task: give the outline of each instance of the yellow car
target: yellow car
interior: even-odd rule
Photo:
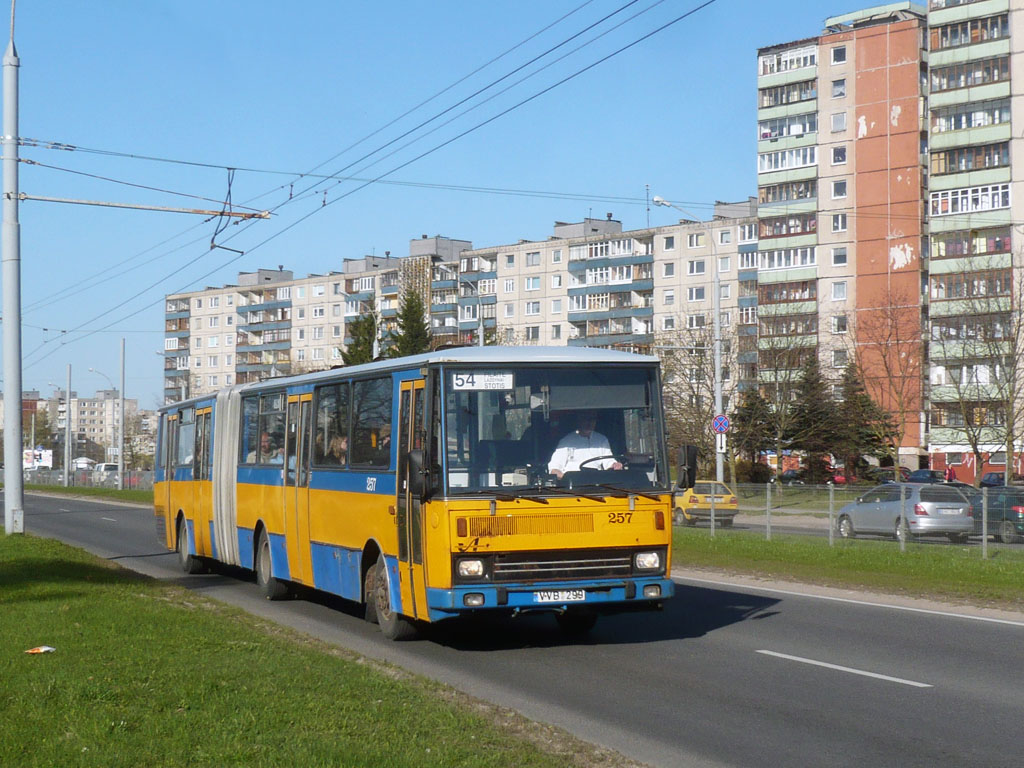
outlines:
[[[715,523],[724,527],[731,527],[738,510],[737,496],[727,485],[714,481],[698,480],[692,489],[682,490],[676,493],[674,499],[673,522],[678,525],[695,525],[699,520],[710,521],[712,494],[715,501]]]

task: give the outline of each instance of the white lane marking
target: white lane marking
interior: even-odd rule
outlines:
[[[756,650],[757,653],[802,663],[863,676],[920,688],[929,688],[934,687],[929,684],[893,677],[881,674],[833,664],[816,660],[781,653],[768,650]]]
[[[100,518],[105,521],[116,522],[116,520],[112,518],[104,517]]]
[[[686,576],[678,576],[680,582],[692,582],[732,588],[738,588],[797,597],[803,597],[871,607],[881,608],[939,616],[1000,624],[1020,627],[1024,627],[1024,622],[1013,620],[920,608],[909,606],[904,606],[823,595],[731,582],[697,578]]]

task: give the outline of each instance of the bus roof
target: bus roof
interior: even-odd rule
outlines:
[[[341,374],[346,376],[369,373],[379,373],[438,364],[481,364],[485,365],[532,364],[618,364],[622,365],[655,364],[660,361],[657,357],[601,348],[560,346],[499,346],[492,345],[458,347],[398,358],[385,359],[369,363],[287,376],[236,385],[230,389],[241,392],[265,388],[269,386],[285,386],[334,378]],[[216,393],[211,392],[179,403],[170,404],[164,408],[173,408],[187,402],[213,399]]]

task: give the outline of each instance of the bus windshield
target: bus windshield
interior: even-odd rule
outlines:
[[[518,488],[605,486],[618,490],[652,491],[668,487],[663,440],[663,431],[655,367],[554,367],[506,366],[487,369],[448,369],[444,378],[446,492],[475,491],[505,491]]]

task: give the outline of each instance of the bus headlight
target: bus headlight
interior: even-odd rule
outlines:
[[[478,578],[484,576],[484,565],[482,560],[476,559],[464,559],[457,562],[457,572],[460,577],[467,578]]]
[[[656,570],[660,568],[660,556],[658,552],[642,552],[636,554],[634,559],[635,565],[638,570]]]

